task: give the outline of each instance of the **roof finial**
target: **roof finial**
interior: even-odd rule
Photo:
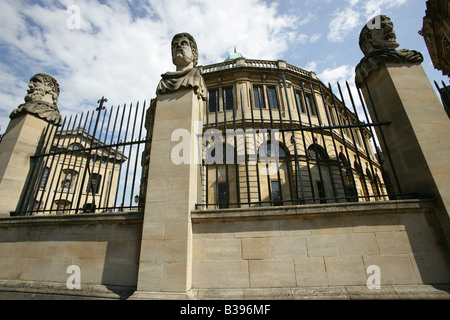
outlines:
[[[238,52],[237,51],[236,44],[234,47],[234,53]]]

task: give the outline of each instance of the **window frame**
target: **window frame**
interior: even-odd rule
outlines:
[[[272,202],[273,206],[283,206],[282,195],[282,191],[281,189],[282,187],[280,182],[277,178],[276,180],[270,180],[270,190]],[[274,191],[274,184],[279,189],[276,191]],[[277,193],[279,195],[276,197]]]
[[[224,182],[217,182],[217,190],[216,195],[217,199],[216,200],[219,207],[219,209],[228,209],[230,205],[230,198],[229,185],[228,183],[223,181]],[[222,188],[224,187],[225,188],[224,192],[221,192],[221,186]],[[226,198],[222,198],[221,196],[225,194]]]

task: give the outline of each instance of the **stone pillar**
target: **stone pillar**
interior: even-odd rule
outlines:
[[[44,120],[40,119],[32,115],[25,114],[11,120],[0,145],[0,216],[10,216],[10,213],[16,210],[18,204],[30,169],[30,157],[34,155],[44,129],[49,124]]]
[[[137,291],[133,297],[137,298],[168,297],[174,296],[185,297],[191,287],[192,251],[192,230],[190,213],[201,200],[201,166],[195,156],[194,150],[198,149],[196,138],[202,122],[204,103],[192,89],[182,89],[175,92],[159,96],[157,100],[153,132],[145,207],[138,281]],[[175,164],[172,158],[173,148],[181,144],[190,146],[182,150],[189,153],[187,163]],[[180,129],[190,134],[182,140],[172,141],[173,132]]]
[[[380,122],[393,122],[387,126],[383,126],[383,131],[401,187],[403,193],[433,198],[437,200],[440,209],[438,215],[448,240],[450,239],[450,122],[434,90],[421,65],[408,63],[382,63],[377,70],[372,71],[366,79],[369,90],[362,84],[363,95],[371,113],[371,117],[375,122],[375,118],[372,101]],[[386,151],[386,146],[380,141],[384,152]]]
[[[437,201],[436,214],[440,221],[449,244],[450,238],[450,121],[421,65],[423,57],[420,52],[404,49],[396,50],[399,46],[396,40],[396,36],[391,19],[383,14],[372,19],[361,31],[359,42],[360,47],[365,56],[356,68],[356,83],[361,89],[373,121],[390,122],[392,124],[383,127],[384,138],[377,132],[383,152],[387,153],[388,147],[392,160],[393,166],[397,174],[400,187],[396,186],[396,190],[414,197],[430,197]],[[387,160],[387,168],[390,173],[390,179],[395,181],[390,164]]]
[[[55,79],[49,75],[40,73],[33,76],[30,80],[27,93],[24,99],[25,103],[18,106],[10,115],[11,120],[9,124],[6,132],[0,145],[0,216],[9,216],[11,212],[15,211],[18,205],[30,168],[30,156],[34,155],[42,134],[44,128],[50,123],[60,124],[62,119],[61,115],[57,106],[58,97],[60,92],[59,85]]]

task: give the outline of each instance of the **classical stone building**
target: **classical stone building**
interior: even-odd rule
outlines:
[[[429,51],[433,64],[436,69],[441,70],[443,74],[449,76],[450,74],[450,18],[449,14],[450,10],[450,4],[448,0],[430,0],[426,2],[427,6],[426,15],[424,18],[422,30],[418,33],[423,36]]]
[[[89,143],[82,145],[71,139],[45,156],[78,152],[86,155],[88,164],[108,149],[109,157],[100,157],[99,166],[116,161],[124,179],[113,183],[124,193],[122,199],[107,210],[109,203],[88,214],[49,215],[37,202],[36,214],[20,216],[22,197],[0,197],[0,297],[37,298],[188,299],[350,299],[449,298],[450,270],[449,165],[448,119],[421,65],[421,55],[412,50],[398,50],[390,19],[382,15],[380,30],[363,28],[360,42],[364,57],[356,70],[357,96],[339,86],[334,90],[321,82],[313,72],[301,69],[281,60],[273,61],[248,59],[235,52],[222,63],[198,67],[198,47],[191,34],[183,33],[174,36],[170,49],[176,70],[164,73],[149,106],[103,110],[103,99],[90,121],[94,126],[84,137]],[[0,189],[21,194],[30,186],[38,188],[42,180],[34,178],[36,170],[46,176],[40,151],[51,130],[58,130],[54,137],[83,136],[84,130],[68,130],[53,121],[25,111],[12,120],[0,146]],[[85,191],[94,192],[108,181],[105,175],[99,178],[94,161],[85,177],[96,175]],[[59,162],[65,178],[52,186],[70,189],[75,172],[64,169],[75,162]],[[59,209],[68,213],[73,209],[62,203]],[[101,136],[111,128],[111,136]],[[15,210],[19,216],[9,216]]]
[[[218,205],[223,208],[264,206],[357,201],[376,201],[387,199],[386,187],[383,180],[381,167],[371,142],[372,133],[366,126],[357,126],[362,124],[357,115],[343,104],[313,73],[288,64],[284,61],[268,61],[245,59],[236,51],[222,63],[202,67],[204,77],[209,93],[204,123],[205,129],[217,129],[224,133],[219,146],[214,142],[204,146],[205,165],[203,175],[204,192],[202,205],[210,209]],[[245,149],[242,135],[233,135],[233,130],[245,130],[245,139],[251,140]],[[276,152],[277,158],[272,164],[276,170],[268,170],[268,158]],[[219,149],[223,147],[222,158],[215,159]],[[238,162],[246,157],[249,161]],[[226,129],[231,130],[227,137]]]
[[[83,127],[72,131],[66,130],[56,132],[49,138],[52,142],[45,151],[50,154],[58,154],[47,158],[41,172],[35,173],[39,180],[39,187],[33,195],[34,203],[32,207],[27,208],[32,215],[93,213],[99,208],[113,208],[116,194],[120,168],[128,159],[120,151],[110,147],[102,148],[102,143],[86,132]],[[94,152],[85,153],[85,149],[92,149]]]

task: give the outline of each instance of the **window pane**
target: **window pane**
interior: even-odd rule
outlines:
[[[314,106],[312,100],[312,96],[308,94],[307,94],[305,98],[306,102],[306,106],[309,114],[312,115],[316,115]]]
[[[45,167],[43,173],[43,175],[40,186],[40,189],[45,189],[48,179],[50,170],[48,167],[47,167]]]
[[[90,186],[88,180],[88,185],[86,191],[87,193],[94,191],[95,194],[98,194],[100,189],[99,187],[101,182],[102,176],[99,174],[92,174],[91,177]]]
[[[278,104],[276,87],[268,87],[268,95],[269,107],[272,109],[276,109],[279,107]]]
[[[234,106],[234,94],[233,88],[225,88],[223,91],[223,97],[224,101],[223,102],[225,111],[226,110],[233,110]]]
[[[306,113],[303,102],[302,103],[302,98],[299,92],[296,91],[295,94],[295,96],[297,107],[301,113]]]
[[[318,194],[320,201],[321,204],[326,203],[325,197],[326,198],[325,190],[323,182],[319,181],[316,182]]]
[[[253,91],[254,97],[254,102],[255,108],[265,108],[264,102],[263,87],[259,86],[260,87],[254,87]]]
[[[224,209],[229,208],[229,196],[228,187],[227,183],[219,183],[218,186],[218,201],[219,207],[220,209]]]
[[[281,190],[279,181],[271,181],[271,186],[272,200],[275,206],[280,206],[282,205],[281,196]]]
[[[209,108],[209,112],[213,113],[217,111],[216,110],[218,111],[219,106],[218,105],[218,90],[212,90],[210,91],[209,92],[209,103],[208,101]]]
[[[71,190],[72,183],[73,177],[71,173],[67,173],[64,177],[64,178],[61,183],[61,190],[65,191],[70,190]]]

